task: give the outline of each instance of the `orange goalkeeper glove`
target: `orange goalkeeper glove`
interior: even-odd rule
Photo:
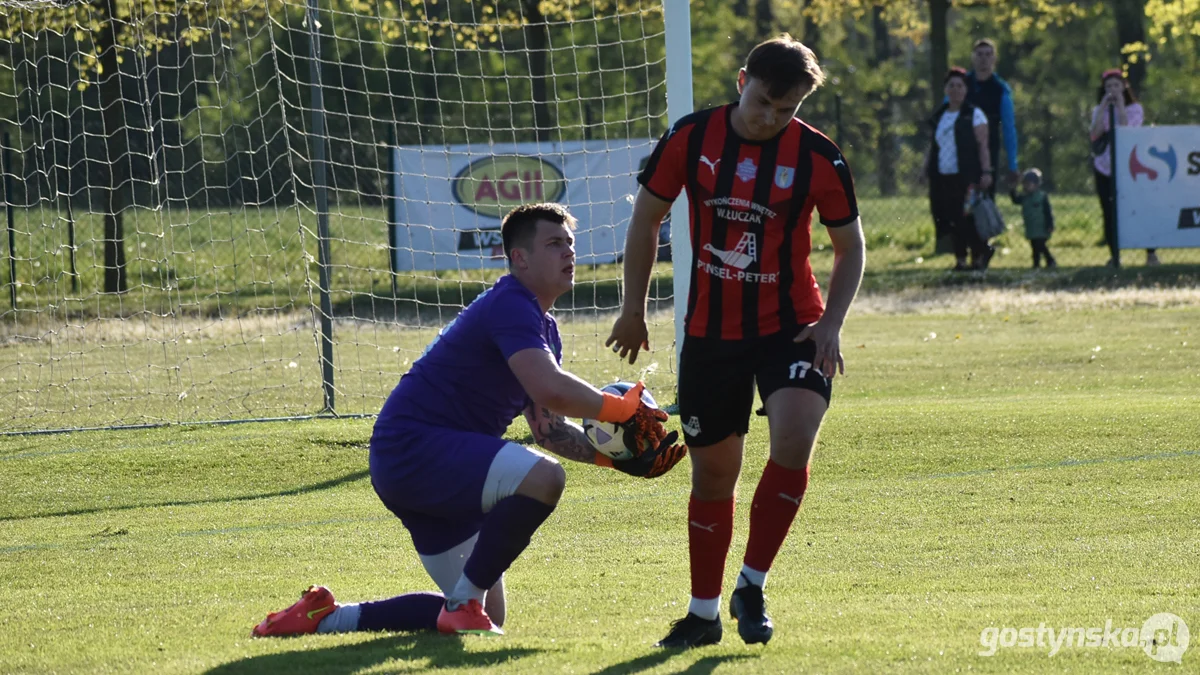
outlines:
[[[630,449],[637,448],[639,453],[657,448],[667,435],[666,429],[663,424],[669,417],[665,411],[645,405],[644,401],[631,418],[620,426],[624,430],[623,439],[625,446]]]
[[[643,406],[641,395],[646,386],[640,381],[621,396],[602,391],[602,402],[600,410],[595,419],[600,421],[618,424],[622,424],[631,419],[638,411],[639,407]]]

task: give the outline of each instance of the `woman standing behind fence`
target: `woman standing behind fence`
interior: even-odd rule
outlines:
[[[994,250],[979,237],[974,221],[965,205],[969,191],[977,188],[985,191],[993,184],[988,139],[988,121],[983,111],[965,102],[967,90],[966,71],[958,67],[950,69],[944,80],[947,101],[934,114],[931,120],[934,128],[932,145],[926,157],[925,172],[930,182],[930,201],[938,237],[948,232],[953,237],[956,259],[954,270],[985,269]],[[967,264],[968,250],[971,256],[971,266]]]
[[[1120,267],[1120,257],[1116,232],[1115,195],[1113,174],[1110,157],[1109,111],[1111,107],[1118,126],[1142,126],[1144,119],[1144,111],[1119,68],[1102,72],[1097,105],[1093,108],[1090,135],[1092,146],[1095,183],[1103,214],[1105,241],[1110,250],[1111,257],[1107,264],[1111,267]],[[1147,265],[1159,265],[1155,249],[1147,249]]]

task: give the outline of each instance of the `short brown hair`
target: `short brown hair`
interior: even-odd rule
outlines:
[[[758,44],[747,57],[745,67],[747,77],[759,80],[767,86],[768,94],[773,98],[781,98],[798,86],[803,88],[805,98],[824,82],[825,77],[816,57],[812,50],[785,32],[779,36]]]
[[[989,46],[995,53],[997,50],[996,43],[992,39],[988,38],[982,38],[975,42],[972,48],[972,52],[982,46]]]
[[[512,209],[502,220],[501,231],[505,256],[511,261],[512,250],[517,247],[529,248],[536,233],[538,221],[544,220],[557,224],[564,224],[573,231],[578,223],[565,207],[557,203],[547,202],[520,205]]]

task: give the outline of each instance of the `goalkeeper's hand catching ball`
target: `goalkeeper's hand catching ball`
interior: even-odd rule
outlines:
[[[681,443],[676,444],[679,434],[675,430],[663,436],[657,445],[630,459],[611,461],[613,468],[633,476],[647,478],[655,478],[665,474],[687,455],[688,449],[686,445]]]

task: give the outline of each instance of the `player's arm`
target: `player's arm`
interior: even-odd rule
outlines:
[[[646,333],[645,320],[647,308],[649,283],[658,247],[658,239],[661,223],[671,208],[672,202],[661,199],[642,186],[637,193],[626,240],[624,256],[624,282],[625,294],[620,315],[605,346],[617,343],[620,358],[628,356],[630,364],[635,362],[639,349],[648,349],[648,337]]]
[[[865,266],[865,240],[859,214],[852,175],[844,157],[838,151],[833,162],[824,157],[814,162],[820,179],[814,186],[816,205],[833,247],[834,260],[825,307],[820,322],[840,329],[861,283]]]
[[[662,221],[670,211],[672,202],[661,199],[643,187],[637,193],[628,230],[624,254],[624,273],[625,295],[622,309],[645,315],[649,283],[658,247],[658,239]]]
[[[582,428],[562,415],[552,412],[549,408],[534,402],[525,409],[525,416],[537,444],[550,452],[566,459],[587,463],[597,463],[597,453],[587,439]]]
[[[844,372],[844,364],[840,350],[840,332],[851,304],[860,286],[865,265],[865,242],[857,206],[852,176],[843,156],[835,150],[832,154],[814,160],[813,196],[833,245],[834,259],[825,309],[820,319],[806,328],[795,338],[797,342],[812,338],[817,347],[813,366],[829,378]]]
[[[814,367],[830,379],[839,373],[844,374],[844,363],[840,348],[840,332],[851,304],[861,283],[865,264],[865,245],[860,218],[856,217],[851,223],[827,229],[835,252],[825,309],[820,319],[802,331],[796,340],[801,341],[811,337],[817,346]]]
[[[821,319],[833,322],[840,328],[844,321],[861,283],[865,266],[865,241],[860,218],[856,218],[852,223],[839,227],[827,228],[833,247],[834,259],[825,311]]]
[[[666,415],[645,405],[640,395],[645,386],[640,383],[622,396],[602,392],[573,374],[562,369],[552,355],[544,349],[528,348],[514,353],[508,360],[508,365],[531,400],[561,416],[575,418],[588,418],[608,422],[633,425],[641,434],[661,430],[661,421],[666,419]]]
[[[508,359],[509,366],[531,400],[553,412],[563,416],[577,418],[597,418],[603,402],[602,392],[571,373],[562,369],[551,354],[543,349],[530,349],[520,350]]]
[[[635,199],[633,212],[627,232],[624,259],[624,298],[621,311],[605,344],[621,357],[634,364],[640,349],[649,349],[646,310],[650,277],[658,248],[658,235],[663,218],[667,215],[672,203],[683,189],[686,181],[686,146],[692,128],[682,119],[660,139],[638,179],[641,186]],[[674,227],[684,227],[685,223],[676,223]]]

